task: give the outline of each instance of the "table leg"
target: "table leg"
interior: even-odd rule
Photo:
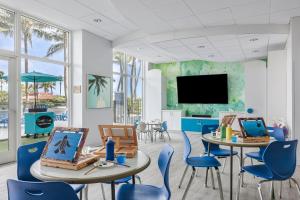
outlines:
[[[240,147],[240,166],[241,180],[241,185],[243,188],[244,184],[244,176],[242,172],[243,170],[243,160],[244,162],[243,157],[243,147]]]
[[[114,200],[115,200],[115,183],[113,180],[111,183],[111,199]]]
[[[233,198],[233,146],[230,146],[230,153],[231,151],[230,156],[230,200],[234,199]]]
[[[208,181],[208,174],[209,168],[207,168],[206,171],[205,183],[205,187],[208,187],[207,183]],[[208,143],[208,152],[207,153],[209,157],[210,155],[210,143]]]
[[[135,184],[135,175],[132,175],[132,184]]]

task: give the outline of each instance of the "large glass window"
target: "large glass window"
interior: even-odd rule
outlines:
[[[21,16],[22,37],[21,42],[21,51],[22,55],[21,64],[21,75],[33,73],[42,73],[49,77],[54,76],[58,79],[54,81],[47,81],[25,82],[27,81],[22,82],[22,110],[21,117],[24,118],[24,113],[28,112],[29,109],[34,107],[37,101],[38,107],[46,107],[48,112],[55,112],[55,126],[68,126],[67,87],[68,79],[67,74],[68,70],[68,32],[60,29],[53,26],[25,16]],[[27,135],[26,130],[22,129],[22,133]]]
[[[15,13],[11,11],[9,11],[5,9],[0,8],[0,50],[5,50],[12,51],[14,50],[15,40],[14,42],[15,28]]]
[[[134,124],[134,122],[142,118],[143,110],[143,72],[144,62],[141,60],[132,56],[119,52],[114,52],[113,63],[113,67],[114,73],[113,77],[114,81],[113,93],[114,107],[114,122],[119,123]]]

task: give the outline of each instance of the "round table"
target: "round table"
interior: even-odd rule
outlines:
[[[40,160],[37,161],[31,166],[30,171],[33,176],[38,179],[44,181],[61,181],[66,182],[72,184],[80,184],[103,183],[111,183],[111,187],[112,199],[115,200],[115,186],[114,181],[118,179],[124,178],[129,176],[133,176],[133,183],[135,183],[134,175],[144,170],[150,165],[151,161],[150,157],[146,154],[140,151],[138,151],[135,158],[126,158],[126,165],[131,166],[129,167],[122,166],[116,165],[109,168],[97,168],[85,176],[85,173],[94,167],[94,164],[77,171],[73,170],[63,169],[44,166],[40,165]]]
[[[208,142],[208,156],[210,153],[210,143],[222,145],[231,147],[230,148],[231,153],[230,158],[230,200],[234,199],[233,198],[233,147],[240,147],[240,167],[242,170],[243,164],[243,147],[250,148],[254,148],[266,146],[271,142],[273,141],[272,138],[269,142],[249,143],[243,142],[242,138],[238,138],[238,140],[237,142],[233,142],[229,140],[218,138],[211,133],[209,134],[202,134],[201,137],[204,141]]]

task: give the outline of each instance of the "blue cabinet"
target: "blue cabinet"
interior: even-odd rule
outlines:
[[[182,131],[186,131],[201,132],[202,130],[202,126],[205,125],[210,125],[219,124],[219,120],[218,119],[210,118],[197,118],[187,117],[185,118],[181,118],[181,123]]]

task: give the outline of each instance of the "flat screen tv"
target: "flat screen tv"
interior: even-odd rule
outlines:
[[[177,83],[178,103],[185,104],[228,104],[228,79],[227,74],[215,74],[213,75],[207,75],[187,76],[183,76],[177,77]]]

